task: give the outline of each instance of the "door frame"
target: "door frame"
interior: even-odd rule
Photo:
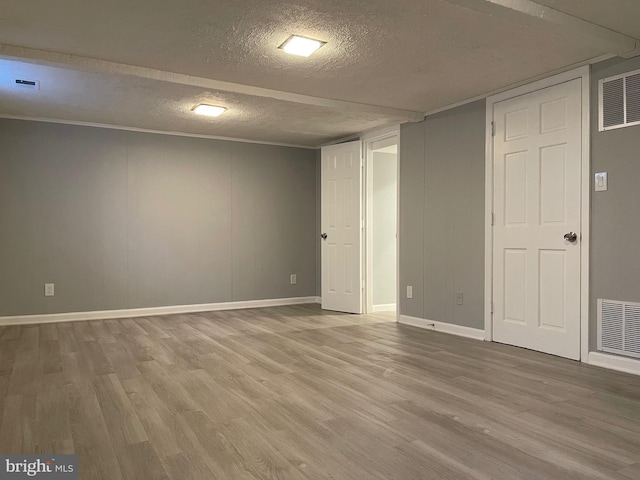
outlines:
[[[493,341],[493,224],[492,226],[494,189],[493,178],[493,119],[494,105],[502,101],[527,94],[576,79],[581,79],[582,91],[582,137],[581,210],[580,307],[580,361],[587,362],[589,351],[589,279],[590,227],[590,103],[590,66],[585,66],[516,88],[487,98],[486,109],[485,196],[485,304],[484,313],[486,341]]]
[[[363,254],[364,276],[364,298],[363,305],[365,314],[373,313],[373,252],[371,247],[372,243],[372,203],[373,197],[371,164],[376,143],[383,141],[390,140],[395,138],[397,146],[397,168],[398,172],[396,228],[396,319],[399,318],[400,291],[399,284],[399,213],[400,146],[400,125],[379,129],[363,135],[361,139],[363,144],[363,196],[364,241]]]

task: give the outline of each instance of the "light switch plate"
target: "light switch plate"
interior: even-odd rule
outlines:
[[[607,191],[608,189],[608,185],[607,172],[601,172],[595,174],[595,191]]]

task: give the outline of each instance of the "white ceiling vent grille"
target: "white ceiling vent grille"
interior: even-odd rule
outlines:
[[[640,304],[598,299],[598,350],[624,355],[637,358],[640,358]]]
[[[607,78],[600,81],[599,86],[599,99],[600,113],[599,130],[603,131],[635,125],[640,125],[640,70],[613,77]]]

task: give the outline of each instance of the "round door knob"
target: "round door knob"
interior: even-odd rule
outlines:
[[[564,240],[568,241],[573,243],[577,241],[577,234],[574,232],[569,232],[564,235]]]
[[[323,240],[326,240],[327,238],[327,234],[325,233],[323,233],[320,235]]]

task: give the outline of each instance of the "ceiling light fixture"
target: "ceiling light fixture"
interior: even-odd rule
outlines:
[[[226,108],[224,107],[217,106],[205,104],[199,104],[192,109],[194,113],[207,116],[216,117],[220,115],[226,111]]]
[[[292,35],[282,44],[278,47],[287,53],[300,56],[308,57],[322,46],[326,44],[326,42],[296,35]]]

